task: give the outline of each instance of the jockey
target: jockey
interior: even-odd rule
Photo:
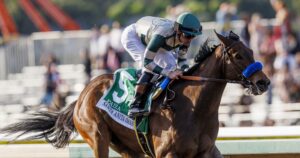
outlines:
[[[191,40],[196,36],[202,34],[202,27],[197,17],[190,13],[186,12],[181,14],[176,20],[176,22],[167,19],[156,17],[147,16],[140,19],[135,23],[130,25],[123,30],[121,41],[123,46],[133,59],[143,65],[142,74],[136,85],[136,91],[134,100],[130,107],[129,116],[132,117],[142,115],[146,112],[144,109],[144,105],[151,87],[151,79],[156,75],[162,75],[170,78],[171,79],[177,79],[182,75],[182,71],[188,68],[187,60],[186,58],[187,50],[190,45]],[[177,69],[177,63],[180,68],[181,69]]]

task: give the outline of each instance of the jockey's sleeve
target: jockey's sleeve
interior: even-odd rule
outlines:
[[[158,50],[165,44],[165,37],[162,36],[158,34],[155,34],[151,39],[148,44],[145,51],[144,63],[144,67],[148,70],[157,74],[160,74],[166,76],[171,72],[159,66],[154,62],[154,59],[156,55]]]
[[[179,66],[181,70],[187,70],[185,69],[189,68],[189,66],[187,60],[187,53],[188,47],[183,45],[179,47],[178,54],[178,66]]]

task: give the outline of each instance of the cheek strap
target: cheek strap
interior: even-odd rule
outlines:
[[[242,73],[245,78],[248,78],[252,75],[258,71],[261,71],[263,67],[263,64],[260,62],[257,62],[253,63],[248,66],[247,67],[244,71],[243,69],[243,73]]]

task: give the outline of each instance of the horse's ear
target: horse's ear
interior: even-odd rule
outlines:
[[[220,41],[226,46],[230,45],[231,43],[231,41],[222,35],[216,32],[216,30],[214,30],[214,32]]]

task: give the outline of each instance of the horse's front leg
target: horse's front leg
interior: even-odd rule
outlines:
[[[224,158],[216,146],[214,145],[211,149],[205,152],[201,152],[199,153],[195,156],[193,157],[196,158]]]
[[[222,154],[221,153],[215,145],[214,144],[214,148],[212,150],[212,158],[223,158]]]
[[[176,152],[170,152],[166,154],[165,158],[178,158],[178,156],[174,153]]]

